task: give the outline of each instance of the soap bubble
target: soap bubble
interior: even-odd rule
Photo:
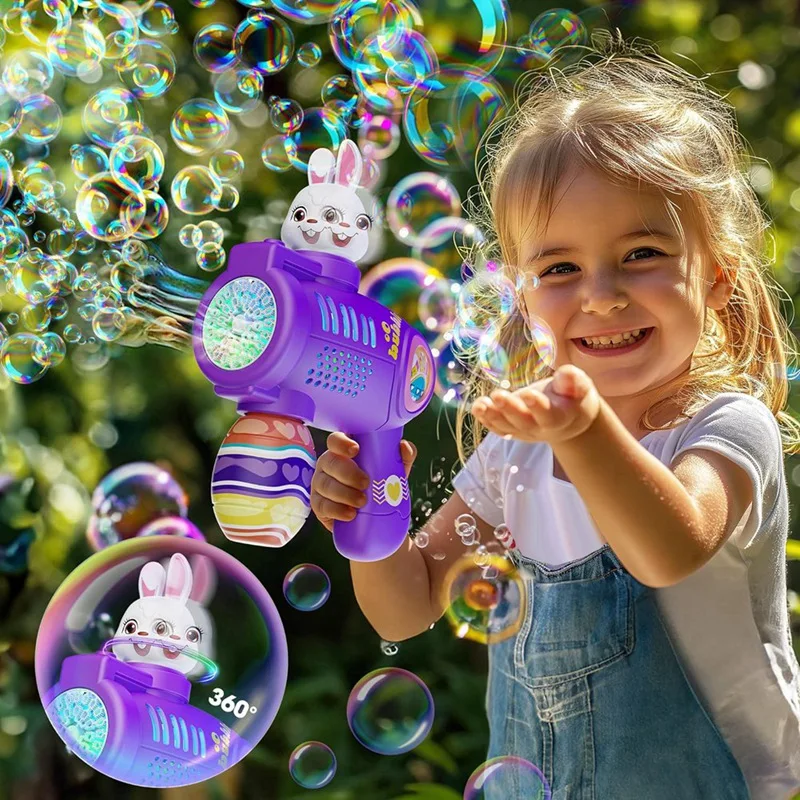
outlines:
[[[191,155],[199,155],[210,152],[222,144],[230,131],[230,122],[226,112],[220,105],[212,101],[200,98],[196,98],[185,102],[174,112],[170,128],[171,136],[180,149]]]
[[[551,800],[551,789],[542,772],[530,762],[518,756],[501,756],[490,760],[482,764],[472,773],[464,789],[463,800],[506,800],[506,798],[526,798],[526,800]]]
[[[92,499],[93,513],[87,528],[87,538],[93,549],[99,550],[123,540],[132,538],[147,524],[161,517],[186,516],[188,508],[186,492],[170,473],[154,464],[146,462],[134,462],[112,470],[103,478],[93,492]]]
[[[330,747],[321,742],[313,741],[307,741],[297,746],[291,753],[288,766],[291,777],[302,787],[308,789],[318,789],[327,785],[336,774],[337,762],[334,754]]]
[[[283,583],[283,591],[286,601],[294,608],[301,611],[312,611],[321,608],[328,600],[331,589],[329,577],[323,569],[316,565],[307,563],[303,563],[290,570],[285,577]]]
[[[244,64],[265,74],[273,74],[279,72],[290,62],[294,52],[294,36],[288,25],[280,18],[263,11],[257,11],[248,16],[235,30],[233,44],[237,56]]]
[[[176,516],[164,516],[156,519],[142,527],[135,536],[140,537],[144,537],[157,535],[174,536],[193,539],[201,541],[206,541],[204,534],[189,520],[184,517]]]
[[[428,688],[414,673],[398,668],[383,668],[369,673],[356,684],[349,695],[347,706],[347,721],[354,736],[365,748],[382,755],[397,755],[408,752],[423,742],[430,732],[434,718],[434,701]]]

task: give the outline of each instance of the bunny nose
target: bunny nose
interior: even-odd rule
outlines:
[[[146,631],[137,631],[137,635],[146,637],[147,636],[150,634]]]
[[[173,634],[168,637],[175,640],[180,640],[181,637],[178,635]]]
[[[315,219],[309,218],[305,221],[311,224],[316,224],[317,222],[317,220]]]
[[[350,224],[345,222],[341,222],[339,223],[341,227],[349,228],[350,226]]]

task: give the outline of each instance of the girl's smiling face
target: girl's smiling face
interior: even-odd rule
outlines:
[[[587,372],[604,398],[640,396],[637,410],[657,387],[686,371],[703,332],[706,307],[720,309],[725,305],[732,289],[711,264],[704,263],[693,228],[681,213],[686,239],[685,248],[660,194],[654,190],[630,188],[613,184],[596,171],[584,169],[565,177],[555,194],[553,213],[541,238],[533,235],[520,244],[520,273],[525,277],[523,293],[529,318],[538,317],[550,327],[555,338],[556,358],[552,369],[570,362]],[[626,353],[603,358],[580,349],[578,339],[611,331],[627,331],[653,327],[641,345]],[[557,247],[561,252],[546,254]]]

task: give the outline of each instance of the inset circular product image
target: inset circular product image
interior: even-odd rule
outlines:
[[[263,737],[277,714],[286,686],[288,667],[286,635],[275,604],[257,578],[231,555],[200,540],[171,536],[151,536],[125,541],[99,552],[76,568],[56,591],[43,616],[36,642],[35,667],[38,690],[50,722],[72,752],[100,772],[128,784],[158,788],[183,786],[213,778],[244,758]]]

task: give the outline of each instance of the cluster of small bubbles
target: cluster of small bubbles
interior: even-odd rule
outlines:
[[[480,537],[475,518],[470,514],[461,514],[455,519],[456,531],[462,543],[466,547],[474,546],[480,539]]]
[[[330,596],[331,587],[329,578],[326,572],[317,565],[305,563],[297,566],[288,572],[283,581],[283,591],[285,599],[294,608],[301,611],[310,611],[317,610],[325,604]]]
[[[326,744],[316,741],[307,741],[297,746],[290,755],[288,766],[290,775],[297,784],[306,789],[319,789],[330,783],[336,773],[337,763],[334,752]]]
[[[196,225],[190,223],[182,227],[179,233],[179,242],[187,248],[194,248],[196,252],[196,262],[201,269],[208,272],[218,271],[226,262],[226,253],[222,244],[224,239],[224,232],[219,223],[209,220],[204,220]]]
[[[390,657],[395,655],[399,652],[398,643],[390,642],[382,639],[380,645],[382,654]]]
[[[381,755],[399,755],[414,749],[427,738],[434,720],[435,706],[429,689],[419,677],[409,671],[397,668],[386,668],[373,671],[362,678],[352,689],[348,698],[346,714],[349,727],[357,741],[366,748]]]
[[[499,756],[483,763],[471,774],[464,789],[463,800],[488,800],[499,797],[523,797],[529,800],[551,800],[552,794],[549,784],[540,769],[527,760],[517,756]]]
[[[87,539],[95,552],[121,541],[136,536],[142,528],[160,517],[186,517],[188,509],[187,494],[171,474],[161,467],[148,462],[134,462],[112,470],[99,483],[92,495],[92,514],[87,527]]]

